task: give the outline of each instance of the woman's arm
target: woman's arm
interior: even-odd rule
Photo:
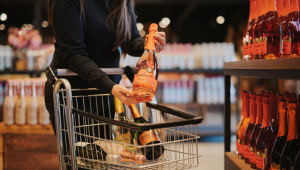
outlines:
[[[79,0],[56,0],[54,6],[52,13],[53,25],[54,32],[56,41],[58,45],[60,56],[63,57],[64,64],[71,70],[78,74],[82,78],[94,87],[105,90],[107,93],[111,93],[111,91],[115,83],[111,80],[108,77],[94,62],[93,60],[89,59],[89,55],[86,50],[86,45],[84,41],[84,21],[81,22],[80,11],[80,7]]]

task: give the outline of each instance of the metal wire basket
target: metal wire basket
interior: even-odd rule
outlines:
[[[90,88],[88,89],[72,89],[68,80],[62,78],[58,79],[57,76],[69,76],[75,74],[67,70],[58,70],[54,71],[50,68],[47,69],[48,81],[54,82],[54,105],[56,120],[56,134],[58,147],[60,167],[61,170],[65,169],[66,165],[72,166],[72,169],[84,168],[85,169],[143,169],[147,170],[168,169],[187,169],[199,166],[199,157],[197,139],[200,138],[197,134],[197,124],[202,123],[202,118],[177,110],[156,104],[146,103],[147,109],[138,108],[139,110],[145,112],[155,118],[157,123],[127,123],[116,120],[115,113],[111,112],[113,96],[109,94],[97,94],[97,89]],[[118,129],[118,131],[126,131],[128,137],[147,131],[152,130],[159,138],[160,142],[149,143],[148,145],[142,145],[136,142],[130,143],[126,136],[117,137],[114,133],[114,129]],[[113,155],[121,156],[121,162],[104,160],[104,151]],[[124,69],[102,69],[108,74],[123,74]],[[77,147],[83,143],[88,144],[99,144],[103,150],[98,148],[93,150],[84,146]],[[146,155],[148,148],[154,153]],[[154,158],[155,151],[161,156]]]

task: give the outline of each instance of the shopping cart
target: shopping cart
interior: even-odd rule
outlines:
[[[187,169],[199,166],[199,159],[197,139],[200,138],[197,134],[197,124],[202,123],[202,117],[198,117],[184,112],[156,104],[146,103],[147,109],[138,108],[142,111],[156,118],[158,122],[164,123],[125,123],[114,119],[115,113],[111,113],[111,105],[113,96],[109,94],[99,94],[96,88],[78,89],[72,89],[70,83],[66,78],[69,76],[76,76],[76,74],[66,69],[60,69],[54,70],[48,67],[46,71],[48,80],[53,86],[56,133],[58,150],[59,156],[60,170],[64,170],[66,165],[71,166],[73,170],[78,168],[91,169],[143,169],[147,170],[166,169]],[[154,149],[158,148],[161,155],[158,159],[147,158],[144,162],[137,162],[135,158],[122,159],[122,162],[108,162],[99,155],[92,154],[95,150],[81,149],[85,147],[77,147],[83,143],[87,143],[91,144],[98,141],[107,144],[106,149],[110,150],[116,154],[120,152],[119,148],[113,148],[113,146],[120,145],[133,153],[142,155],[150,147]],[[131,143],[125,142],[122,137],[117,140],[111,135],[116,128],[122,131],[126,130],[130,134],[137,134],[143,131],[148,131],[155,128],[160,139],[161,143],[154,143],[142,146],[135,142]],[[107,75],[120,74],[124,74],[124,68],[113,69],[102,69]],[[96,149],[96,152],[103,152]]]

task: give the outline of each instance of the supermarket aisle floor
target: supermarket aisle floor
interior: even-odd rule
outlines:
[[[224,169],[224,148],[223,137],[219,136],[221,137],[202,137],[207,139],[201,140],[198,143],[198,148],[199,152],[202,156],[199,160],[199,166],[200,167],[191,169],[192,170],[213,170],[217,169],[222,170]],[[232,140],[231,148],[232,152],[235,148],[234,137],[233,135]]]

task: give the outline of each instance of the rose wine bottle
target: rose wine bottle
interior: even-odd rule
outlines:
[[[256,26],[254,30],[254,59],[261,59],[261,50],[260,52],[261,39],[262,35],[261,34],[261,27],[264,20],[265,15],[267,11],[266,12],[267,5],[266,0],[259,0],[255,3],[257,3],[258,10],[260,11],[258,19]]]
[[[267,5],[268,2],[268,11],[265,16],[263,22],[261,26],[261,52],[262,56],[261,57],[265,59],[274,59],[280,57],[281,53],[281,49],[282,33],[281,23],[276,9],[276,0],[261,0],[263,1],[263,5]]]
[[[146,48],[145,46],[145,51],[136,64],[135,73],[133,84],[133,94],[137,94],[139,97],[144,98],[153,98],[155,94],[156,90],[158,74],[158,62],[156,57],[155,46],[154,42],[155,42],[154,38],[153,37],[155,32],[157,32],[157,28],[158,28],[157,24],[151,24],[149,30],[149,35],[147,41]]]
[[[258,22],[260,11],[261,0],[255,0],[255,6],[253,10],[254,10],[254,13],[253,22],[249,31],[249,39],[248,46],[249,56],[249,60],[253,60],[254,58],[254,31]]]
[[[292,97],[292,102],[298,103],[297,102],[297,93],[293,92],[294,93],[290,93],[291,99]]]
[[[25,96],[24,85],[24,81],[20,81],[20,87],[21,85],[20,93],[20,97],[17,102],[15,112],[15,120],[16,124],[20,125],[24,125],[26,122],[26,103]],[[49,117],[48,118],[49,120]]]
[[[250,99],[249,101],[250,96],[250,92],[245,91],[244,101],[243,105],[244,109],[244,114],[243,119],[240,126],[238,134],[238,143],[240,144],[240,148],[241,148],[238,154],[238,156],[240,159],[244,159],[244,138],[245,132],[249,124],[250,118],[250,114],[249,116],[250,109],[249,104],[250,106]]]
[[[151,146],[147,147],[147,145],[157,144],[161,143],[160,139],[156,130],[154,129],[150,129],[152,130],[142,131],[137,131],[137,140],[139,145],[145,146],[145,148],[141,148],[142,153],[145,155],[148,160],[155,160],[159,158],[164,152],[164,147],[162,144],[154,146]],[[130,104],[129,106],[131,110],[132,114],[134,118],[134,122],[137,123],[150,123],[144,119],[139,112],[135,104]]]
[[[271,155],[272,169],[280,169],[280,157],[287,139],[287,103],[285,100],[281,100],[278,105],[279,115],[279,127],[275,144],[272,150]]]
[[[277,105],[278,103],[277,98],[278,94],[276,92],[272,92],[274,93],[271,93],[270,98],[270,114],[271,112],[270,117],[271,121],[273,130],[275,136],[277,136],[278,128],[278,121],[277,123],[278,119],[277,111],[278,107]]]
[[[277,0],[276,3],[277,10],[279,18],[281,19],[282,13],[282,4],[283,0]]]
[[[282,14],[281,18],[282,32],[282,53],[280,57],[286,57],[290,55],[291,49],[291,42],[288,33],[288,29],[287,25],[288,21],[288,15],[290,12],[290,0],[283,0],[282,5]]]
[[[290,12],[286,17],[284,24],[283,45],[283,50],[285,57],[290,57],[288,58],[294,57],[298,57],[300,56],[299,53],[298,44],[300,44],[300,26],[299,28],[300,22],[300,13],[298,4],[298,0],[290,0]]]
[[[6,125],[10,125],[14,124],[14,108],[15,104],[13,94],[13,82],[12,80],[8,80],[7,82],[7,86],[8,88],[6,96],[4,101],[3,110],[3,120]]]
[[[263,114],[262,109],[262,94],[258,94],[256,97],[256,116],[255,125],[250,137],[250,144],[249,142],[250,150],[250,164],[251,168],[256,169],[256,158],[257,160],[256,144],[257,138],[260,132],[261,128]]]
[[[249,60],[250,59],[249,44],[250,39],[249,38],[249,32],[253,24],[254,26],[255,22],[255,18],[254,16],[255,8],[255,0],[250,0],[250,11],[249,16],[248,23],[243,36],[243,57],[245,60]]]
[[[298,135],[298,131],[297,112],[297,103],[291,102],[292,103],[288,103],[288,112],[287,110],[288,118],[288,133],[286,142],[282,153],[280,159],[280,169],[292,170],[296,170],[294,168],[295,160],[299,150],[300,146],[300,144]]]
[[[264,96],[263,99],[263,120],[260,133],[257,139],[256,146],[256,147],[258,158],[256,161],[256,166],[257,170],[269,170],[271,167],[271,151],[275,143],[276,137],[274,136],[270,118],[270,97],[268,96]]]
[[[243,102],[242,109],[240,119],[237,125],[236,134],[236,154],[239,154],[240,151],[242,154],[241,146],[239,142],[239,130],[244,117],[244,105],[245,99],[244,101],[245,95],[245,91],[243,91],[241,95],[242,97],[242,104]]]
[[[256,93],[251,93],[250,106],[250,121],[247,128],[245,132],[244,139],[244,144],[243,151],[244,155],[245,163],[250,164],[250,137],[255,126],[256,112]]]

